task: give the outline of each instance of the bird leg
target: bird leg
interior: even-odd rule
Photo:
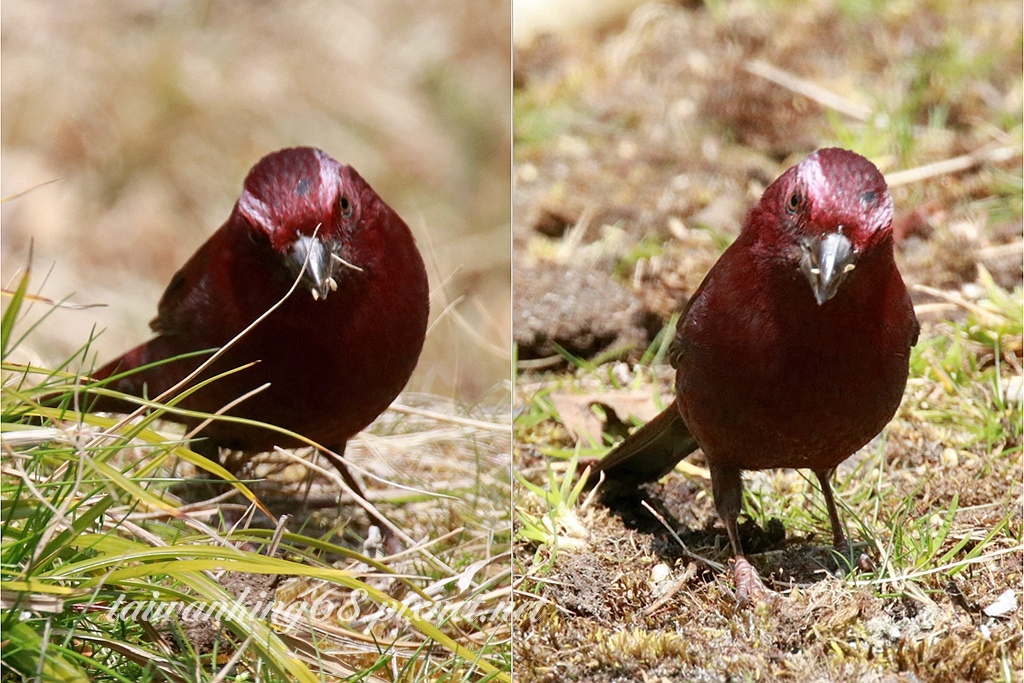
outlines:
[[[333,449],[334,452],[322,451],[354,495],[365,500],[365,496],[358,482],[349,471],[343,458],[335,455],[343,456],[345,449],[345,443]],[[381,531],[381,542],[387,554],[396,554],[402,550],[401,543],[395,534],[393,526],[370,506],[366,511],[373,524],[379,527]],[[223,464],[218,445],[210,439],[197,439],[191,442],[190,447],[194,452],[216,462]],[[217,495],[217,491],[209,493],[208,498]]]
[[[195,478],[179,482],[171,486],[171,490],[190,502],[213,499],[230,491],[237,495],[221,501],[223,502],[237,503],[240,496],[231,483],[204,469],[197,467]],[[211,439],[201,436],[191,440],[187,446],[190,450],[214,463],[224,466],[232,475],[236,474],[231,463],[222,458],[219,446]],[[222,523],[228,528],[236,525],[245,517],[245,505],[240,510],[237,505],[218,505],[217,509]]]
[[[835,471],[835,467],[823,470],[813,470],[819,481],[829,516],[833,537],[833,545],[837,552],[852,563],[849,544],[846,537],[845,531],[839,516],[830,481]]]
[[[397,537],[392,524],[371,507],[364,508],[371,520],[381,531],[381,540],[383,547],[388,554],[396,554],[402,550],[401,543]],[[343,457],[346,443],[342,443],[340,447],[336,447],[333,452],[325,450],[320,452],[330,461],[354,495],[365,500],[365,496],[359,484],[349,471]]]
[[[737,520],[742,504],[742,482],[740,470],[732,467],[718,467],[711,465],[711,475],[713,496],[717,510],[725,525],[734,556],[733,574],[737,595],[737,602],[742,605],[750,601],[761,601],[771,598],[771,592],[764,585],[757,571],[744,556],[739,536]]]

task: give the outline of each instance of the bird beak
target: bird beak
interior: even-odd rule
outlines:
[[[301,234],[294,243],[288,256],[288,266],[293,278],[298,277],[303,284],[309,288],[314,300],[325,299],[330,292],[337,290],[337,283],[334,278],[334,265],[330,248],[321,240]]]
[[[809,282],[815,298],[819,306],[833,297],[847,274],[854,269],[857,254],[848,238],[840,232],[832,232],[822,235],[803,238],[800,243],[801,252],[800,263],[801,270]]]

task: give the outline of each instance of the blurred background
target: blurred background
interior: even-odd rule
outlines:
[[[59,364],[87,341],[93,329],[102,332],[91,348],[101,362],[147,338],[159,296],[175,271],[229,215],[247,170],[267,152],[293,145],[316,146],[355,168],[412,227],[427,263],[431,287],[432,328],[410,389],[453,397],[465,402],[509,400],[510,300],[511,11],[507,0],[465,3],[441,0],[378,3],[371,0],[236,3],[85,0],[70,5],[7,0],[0,11],[2,81],[2,267],[5,288],[10,286],[33,252],[31,289],[47,297],[105,307],[57,310],[18,348],[22,359]],[[35,305],[33,317],[46,312],[47,306]]]

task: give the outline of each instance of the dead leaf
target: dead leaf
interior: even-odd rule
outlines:
[[[560,415],[565,428],[576,441],[583,440],[589,444],[601,444],[606,424],[593,409],[593,405],[601,405],[611,410],[622,421],[628,423],[632,417],[645,422],[656,416],[659,411],[649,390],[602,392],[587,394],[552,394],[550,398]]]

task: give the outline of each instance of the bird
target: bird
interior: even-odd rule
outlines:
[[[362,493],[342,460],[347,442],[386,409],[406,385],[416,365],[425,340],[430,309],[427,272],[410,228],[353,168],[312,147],[294,147],[266,154],[248,173],[229,217],[170,279],[150,326],[155,336],[89,374],[98,386],[135,397],[157,397],[171,389],[265,313],[271,311],[193,380],[181,394],[177,408],[212,414],[230,405],[225,414],[284,428],[330,449],[325,454],[356,494]],[[221,448],[250,456],[273,449],[307,445],[295,437],[248,423],[213,420],[200,429],[192,449],[216,459]],[[98,394],[89,409],[95,411],[130,413],[139,406],[128,399]],[[202,417],[167,411],[162,417],[194,429],[204,421]],[[387,521],[370,512],[386,536],[391,528]],[[203,382],[236,368],[242,369],[201,386]]]
[[[850,548],[838,513],[830,481],[837,466],[879,434],[897,412],[907,382],[911,349],[917,342],[920,329],[908,291],[894,260],[893,201],[882,173],[867,158],[846,149],[827,148],[814,151],[771,183],[748,215],[738,236],[711,268],[680,314],[668,356],[676,372],[674,402],[605,455],[592,469],[588,482],[604,481],[605,494],[634,490],[641,484],[661,478],[699,447],[708,463],[715,507],[725,527],[734,558],[733,578],[739,603],[773,597],[743,553],[736,521],[742,506],[742,471],[800,467],[813,471],[820,484],[831,525],[834,548],[847,557]]]

